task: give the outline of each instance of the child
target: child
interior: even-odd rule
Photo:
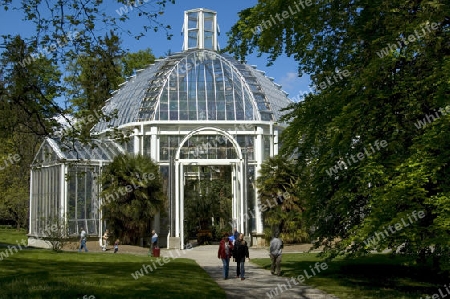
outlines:
[[[114,253],[116,253],[118,251],[119,239],[117,239],[114,244]]]
[[[109,235],[109,231],[110,230],[106,229],[104,234],[102,238],[103,239],[102,244],[102,251],[106,251],[107,249]]]

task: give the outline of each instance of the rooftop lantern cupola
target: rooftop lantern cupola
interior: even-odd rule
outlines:
[[[219,28],[217,22],[217,13],[214,11],[202,8],[185,11],[184,16],[184,23],[182,32],[184,33],[183,51],[194,49],[207,49],[215,51],[219,49],[217,36],[219,35]]]

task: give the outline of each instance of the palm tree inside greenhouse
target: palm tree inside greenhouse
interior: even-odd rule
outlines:
[[[185,192],[185,211],[186,215],[185,236],[197,239],[198,244],[203,244],[213,240],[217,240],[223,232],[232,230],[228,223],[231,218],[232,195],[231,190],[231,171],[230,167],[223,167],[192,166],[186,173],[187,176]]]

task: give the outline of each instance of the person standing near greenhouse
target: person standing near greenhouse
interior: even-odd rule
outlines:
[[[229,262],[232,255],[233,248],[233,244],[232,243],[229,239],[229,237],[228,233],[225,233],[223,238],[220,243],[218,251],[218,258],[222,260],[223,266],[223,275],[224,279],[228,279],[229,267]]]
[[[154,255],[153,253],[155,248],[158,248],[158,236],[155,230],[152,230],[151,245],[150,251],[150,255]]]
[[[108,242],[109,235],[109,231],[110,230],[106,229],[104,234],[102,238],[102,251],[106,251],[107,250]]]
[[[83,227],[82,229],[81,227],[80,240],[80,247],[78,252],[82,252],[81,251],[84,247],[85,252],[89,252],[88,251],[86,244],[86,232]]]

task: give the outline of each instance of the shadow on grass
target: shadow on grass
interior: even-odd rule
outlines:
[[[321,272],[309,279],[305,281],[306,284],[317,287],[325,292],[333,294],[341,298],[390,298],[394,299],[405,298],[418,298],[427,294],[433,294],[446,283],[448,283],[448,277],[440,275],[431,269],[431,267],[414,265],[407,259],[403,257],[392,258],[387,255],[377,254],[357,259],[337,259],[330,262],[326,262],[328,269]],[[316,262],[324,262],[312,254],[283,254],[282,268],[283,276],[288,277],[296,277],[299,275],[304,275],[305,270],[310,276],[312,272],[310,266],[313,268]],[[259,259],[255,262],[266,269],[270,269],[270,259]]]
[[[93,296],[97,299],[102,298],[199,298],[225,298],[225,293],[194,261],[186,259],[177,259],[158,265],[155,258],[138,257],[129,255],[113,254],[109,255],[89,253],[54,253],[46,251],[34,251],[30,252],[19,252],[2,261],[0,272],[0,298],[80,298]],[[131,275],[141,270],[143,264],[155,266],[151,272],[149,267],[147,275],[143,270],[143,275],[136,279]]]

